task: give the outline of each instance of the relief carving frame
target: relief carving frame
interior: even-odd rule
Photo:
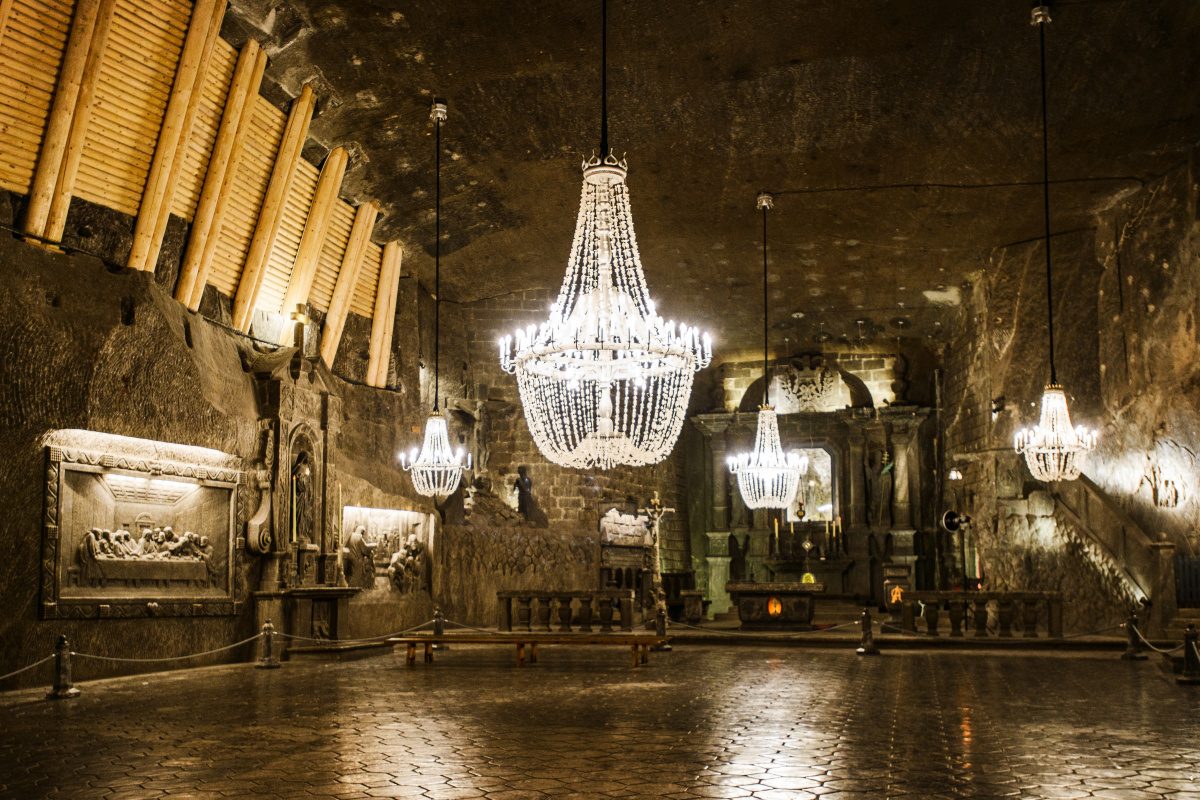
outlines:
[[[78,448],[50,445],[45,448],[43,531],[40,589],[39,617],[44,620],[57,619],[229,616],[239,613],[243,595],[243,576],[239,563],[245,542],[240,534],[245,521],[245,482],[241,471],[231,468],[93,451]],[[219,533],[224,549],[224,565],[218,574],[223,581],[217,592],[191,596],[150,591],[129,596],[104,597],[64,597],[64,582],[67,570],[63,568],[63,509],[65,482],[70,473],[114,474],[181,479],[194,484],[228,491],[228,525]]]

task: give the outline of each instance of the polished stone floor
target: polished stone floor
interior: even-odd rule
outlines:
[[[507,649],[458,647],[431,665],[408,666],[392,655],[347,663],[290,663],[273,672],[236,665],[84,684],[80,699],[50,703],[27,691],[0,697],[0,796],[16,798],[357,798],[394,797],[515,799],[520,798],[848,798],[1200,798],[1200,688],[1178,687],[1154,662],[1124,663],[1113,653],[896,652],[865,660],[843,650],[686,646],[653,657],[648,667],[630,670],[623,648],[544,649],[539,664],[516,668]]]

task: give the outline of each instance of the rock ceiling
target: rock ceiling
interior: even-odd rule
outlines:
[[[610,141],[628,156],[635,222],[648,281],[665,314],[706,326],[726,355],[759,342],[760,230],[753,199],[760,188],[778,192],[771,237],[774,336],[854,335],[858,318],[872,331],[936,336],[950,317],[960,284],[999,246],[1041,236],[1037,37],[1026,0],[730,0],[610,0]],[[233,0],[240,32],[270,38],[271,77],[288,91],[315,77],[324,100],[311,136],[327,145],[354,143],[357,162],[347,179],[347,195],[381,200],[387,215],[375,238],[399,238],[406,244],[406,270],[432,283],[433,154],[428,109],[434,93],[450,102],[443,166],[444,297],[463,302],[532,287],[558,288],[573,231],[582,159],[598,146],[598,3],[581,0],[415,0],[411,2]],[[1185,161],[1200,136],[1200,4],[1191,0],[1059,0],[1048,36],[1054,229],[1062,233],[1089,228],[1091,212]]]

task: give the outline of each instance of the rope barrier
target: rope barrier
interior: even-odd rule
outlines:
[[[261,638],[264,635],[260,632],[248,638],[232,644],[206,651],[181,656],[149,658],[128,658],[112,657],[71,651],[71,656],[96,660],[112,662],[137,663],[161,663],[179,661],[206,656],[230,650]]]
[[[0,682],[35,668],[54,659],[55,656],[52,652],[51,654],[26,666],[0,676]]]
[[[1136,626],[1130,626],[1142,643],[1155,652],[1162,654],[1170,654],[1183,649],[1186,645],[1183,643],[1173,648],[1167,649],[1157,647],[1148,640]],[[1117,627],[1125,627],[1123,624]]]

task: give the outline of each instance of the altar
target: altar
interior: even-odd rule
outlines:
[[[760,583],[744,582],[729,582],[725,587],[737,611],[742,629],[770,629],[813,630],[815,595],[826,591],[823,583],[783,582]]]

